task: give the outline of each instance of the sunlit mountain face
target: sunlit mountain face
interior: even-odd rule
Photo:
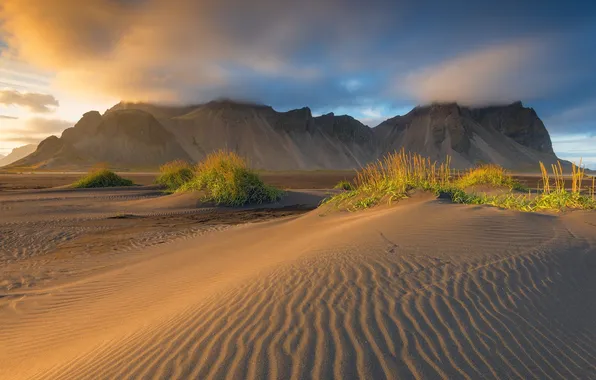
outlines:
[[[15,147],[38,142],[73,125],[88,110],[104,111],[121,100],[173,104],[198,104],[222,97],[271,105],[280,111],[309,106],[315,115],[329,113],[348,114],[372,127],[417,105],[435,102],[455,102],[469,106],[507,104],[519,100],[536,110],[551,135],[555,152],[562,158],[577,161],[581,156],[587,165],[596,168],[596,72],[596,4],[583,1],[560,2],[556,1],[469,1],[447,2],[415,1],[307,1],[300,2],[261,0],[246,2],[238,0],[210,1],[177,0],[173,3],[155,0],[133,1],[99,0],[88,2],[29,0],[5,0],[0,8],[0,154],[8,154]]]

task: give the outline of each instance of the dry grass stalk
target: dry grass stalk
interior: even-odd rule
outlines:
[[[541,162],[540,163],[540,168],[542,177],[543,189],[543,193],[546,194],[550,193],[550,180],[548,172],[546,169],[545,165]]]
[[[585,170],[582,166],[582,159],[580,159],[579,164],[577,167],[573,162],[572,165],[572,192],[575,193],[580,193],[581,191]]]

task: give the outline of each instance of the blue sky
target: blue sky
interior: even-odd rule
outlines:
[[[550,133],[559,157],[576,160],[581,157],[596,169],[596,65],[596,3],[581,1],[368,1],[353,1],[217,0],[90,0],[82,3],[65,0],[4,0],[0,10],[0,154],[28,142],[35,142],[76,122],[89,109],[102,111],[121,100],[178,103],[197,103],[224,96],[269,104],[280,110],[309,106],[316,113],[347,113],[372,126],[387,118],[404,113],[416,105],[436,101],[453,101],[470,105],[502,104],[518,100],[536,109]]]

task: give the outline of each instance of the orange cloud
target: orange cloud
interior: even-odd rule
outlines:
[[[246,73],[271,79],[287,78],[298,81],[315,81],[321,73],[314,64],[293,62],[292,57],[297,46],[308,46],[314,41],[350,41],[348,48],[357,43],[365,44],[366,36],[390,18],[383,12],[357,2],[346,4],[340,0],[305,0],[300,2],[267,0],[244,1],[236,0],[156,0],[134,1],[108,0],[4,0],[0,14],[0,36],[5,35],[10,54],[42,68],[57,72],[55,85],[71,90],[76,89],[89,93],[97,92],[126,100],[157,100],[176,101],[191,98],[212,97],[219,91],[228,90],[232,92],[218,95],[233,95],[243,77]],[[345,39],[347,32],[353,37]],[[353,27],[358,22],[358,31]]]
[[[184,96],[184,90],[201,88],[207,91],[212,88],[225,86],[233,75],[225,65],[229,62],[271,77],[288,75],[310,79],[317,75],[313,67],[293,67],[280,53],[299,32],[296,22],[283,24],[292,17],[272,17],[265,28],[259,28],[259,23],[266,15],[243,12],[237,8],[251,9],[239,2],[227,1],[228,8],[220,2],[187,0],[131,2],[111,0],[90,0],[75,2],[68,0],[5,0],[1,26],[6,36],[10,53],[39,67],[56,71],[57,84],[62,87],[90,92],[96,91],[129,100],[147,100],[154,99],[175,101]],[[261,12],[276,3],[265,0],[255,7]],[[231,27],[230,18],[239,23]],[[234,9],[234,15],[228,15],[230,9]],[[275,33],[266,33],[271,28]]]

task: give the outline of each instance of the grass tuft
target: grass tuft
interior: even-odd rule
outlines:
[[[235,153],[222,150],[209,155],[196,166],[193,178],[180,187],[179,191],[205,191],[207,201],[230,206],[239,206],[247,204],[257,204],[273,202],[278,200],[283,196],[284,192],[263,182],[255,171],[250,169],[245,159]]]
[[[175,160],[165,164],[160,167],[160,175],[156,178],[155,182],[160,185],[164,186],[167,190],[173,192],[177,190],[192,179],[194,175],[193,168],[191,164],[183,160]]]
[[[409,190],[416,189],[431,190],[437,192],[449,183],[451,176],[449,168],[449,157],[446,163],[439,164],[417,154],[406,153],[403,149],[399,152],[391,153],[382,159],[369,164],[358,172],[354,189],[327,199],[324,203],[329,203],[341,208],[352,210],[357,210],[371,207],[377,204],[382,200],[386,200],[390,203],[406,197]]]
[[[72,184],[72,187],[77,188],[97,188],[110,187],[131,186],[135,184],[131,180],[125,179],[119,176],[115,173],[105,168],[101,169],[95,169],[91,171],[85,176],[76,182]]]
[[[384,201],[389,203],[407,197],[410,191],[417,189],[447,195],[454,203],[486,205],[523,211],[560,211],[570,209],[596,209],[596,180],[592,179],[592,186],[586,190],[582,185],[585,170],[578,166],[572,165],[572,185],[570,190],[566,189],[561,163],[552,166],[553,178],[549,174],[544,165],[540,163],[543,179],[542,190],[535,194],[512,178],[506,170],[496,165],[482,165],[456,177],[451,176],[450,160],[447,156],[446,162],[439,164],[417,154],[406,153],[403,149],[398,153],[391,153],[380,160],[366,166],[358,173],[355,188],[326,199],[323,203],[353,211],[369,208]],[[488,185],[509,188],[509,193],[494,195],[470,193],[465,190],[475,185]],[[528,191],[521,194],[512,190]]]
[[[349,191],[351,191],[355,189],[355,187],[351,182],[344,180],[342,180],[335,185],[334,189],[339,189]]]
[[[502,167],[494,164],[484,164],[468,171],[455,181],[456,186],[462,188],[466,188],[478,185],[488,185],[500,187],[507,187],[511,190],[528,191],[529,189],[516,180]]]

